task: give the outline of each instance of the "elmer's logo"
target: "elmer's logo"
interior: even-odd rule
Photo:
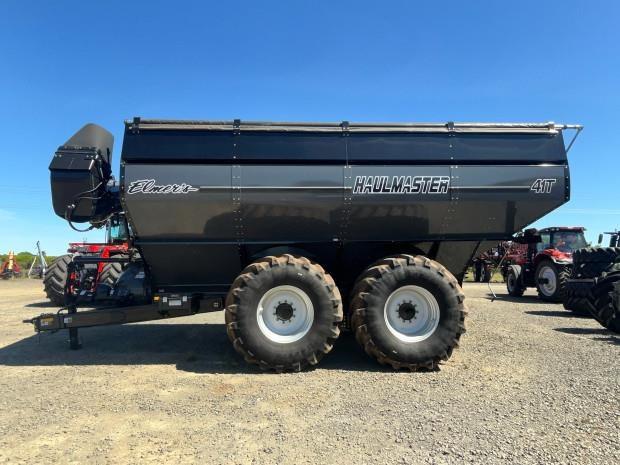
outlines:
[[[356,176],[353,188],[353,194],[447,194],[450,187],[450,176]]]
[[[135,194],[139,193],[146,194],[185,194],[199,190],[198,188],[186,183],[157,185],[155,179],[145,179],[141,180],[132,181],[127,188],[127,194]]]

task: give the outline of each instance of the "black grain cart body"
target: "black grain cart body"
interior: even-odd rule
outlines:
[[[332,349],[343,325],[348,325],[367,354],[396,369],[433,369],[449,358],[465,329],[464,295],[459,284],[472,257],[551,211],[569,200],[569,173],[561,126],[552,124],[353,124],[168,121],[135,119],[126,123],[121,159],[120,186],[110,178],[111,134],[96,125],[87,125],[57,151],[50,166],[55,213],[71,222],[89,222],[96,228],[123,212],[130,226],[129,256],[105,258],[72,257],[65,290],[65,311],[29,319],[37,331],[68,329],[71,348],[79,347],[77,328],[190,315],[225,308],[226,331],[234,347],[246,360],[265,369],[298,371],[317,362]],[[95,285],[82,277],[82,268],[105,259],[125,268],[114,286]],[[78,304],[92,305],[93,301],[111,303],[111,308],[77,312]]]
[[[121,159],[121,201],[155,289],[179,289],[224,292],[246,264],[263,256],[293,251],[319,261],[345,288],[371,262],[392,253],[419,253],[438,260],[461,280],[464,270],[481,241],[504,239],[569,200],[569,174],[562,132],[556,125],[412,124],[387,125],[365,124],[316,124],[167,121],[135,119],[126,123]]]

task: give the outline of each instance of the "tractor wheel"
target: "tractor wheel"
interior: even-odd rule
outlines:
[[[578,281],[569,280],[566,284],[564,290],[563,304],[564,308],[578,315],[587,316],[591,317],[594,309],[588,297],[590,288],[590,285],[584,285]],[[575,278],[575,268],[573,268],[571,278]]]
[[[465,316],[464,295],[455,277],[440,264],[423,256],[401,255],[386,258],[367,269],[358,280],[350,307],[351,325],[358,342],[370,356],[395,369],[437,369],[440,362],[448,359],[465,330],[464,321]]]
[[[539,297],[543,300],[549,302],[562,302],[566,283],[570,276],[571,271],[569,266],[558,265],[549,260],[544,260],[537,266],[535,274],[537,288]]]
[[[583,297],[573,297],[565,296],[564,298],[563,305],[564,309],[571,311],[578,315],[587,316],[591,317],[592,315],[593,308],[588,299]]]
[[[481,275],[480,282],[482,282],[487,283],[491,281],[491,268],[489,265],[483,264],[482,268],[481,269]]]
[[[310,365],[316,365],[331,349],[340,332],[339,325],[343,318],[342,303],[340,293],[330,275],[319,265],[305,258],[286,254],[281,256],[269,256],[248,265],[233,283],[226,299],[225,318],[228,336],[237,352],[241,354],[248,363],[257,364],[263,370],[288,371],[299,371]]]
[[[588,279],[595,278],[600,276],[607,271],[610,267],[614,265],[613,263],[605,262],[574,262],[574,268],[573,277],[577,279]]]
[[[60,306],[64,306],[64,291],[67,279],[67,268],[72,259],[71,255],[67,254],[56,258],[47,269],[43,280],[44,290],[49,300],[55,305]]]
[[[620,333],[620,307],[617,301],[614,303],[614,294],[617,294],[620,290],[615,284],[620,283],[620,273],[614,273],[599,281],[592,291],[593,314],[594,318],[606,328],[616,333]]]
[[[612,263],[620,259],[620,247],[586,247],[576,250],[573,254],[573,261],[579,263]]]
[[[506,276],[506,283],[508,294],[513,297],[521,297],[525,291],[525,287],[522,285],[520,277],[521,271],[521,267],[511,266],[508,270]]]
[[[482,268],[478,262],[475,262],[473,266],[474,282],[481,282],[482,270]]]
[[[98,282],[102,284],[107,284],[111,286],[115,286],[114,285],[122,273],[123,271],[123,267],[121,263],[115,263],[111,262],[105,264],[99,277]]]

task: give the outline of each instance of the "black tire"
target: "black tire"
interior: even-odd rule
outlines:
[[[620,260],[620,247],[587,247],[574,251],[572,260],[576,263],[605,263],[609,264],[615,262],[616,260]]]
[[[481,269],[481,275],[480,282],[489,283],[491,280],[492,269],[490,265],[483,265]]]
[[[573,297],[565,296],[564,298],[563,305],[564,309],[568,310],[578,315],[585,316],[592,316],[593,308],[588,299],[584,297]]]
[[[67,279],[67,268],[72,259],[70,254],[57,257],[47,269],[43,280],[44,290],[49,300],[55,305],[60,306],[64,306],[64,291]]]
[[[98,279],[98,283],[105,284],[112,286],[114,285],[122,273],[123,271],[123,267],[121,263],[115,263],[106,263],[103,268],[101,273]]]
[[[309,366],[318,364],[322,357],[329,352],[340,333],[339,324],[343,319],[341,295],[331,276],[319,265],[304,257],[297,257],[286,254],[278,257],[269,256],[255,262],[246,267],[233,283],[226,299],[225,318],[228,336],[237,352],[241,354],[248,363],[255,364],[264,370],[287,371],[299,371]],[[314,318],[308,331],[298,340],[290,342],[276,342],[265,335],[259,326],[257,314],[258,305],[267,292],[272,289],[284,285],[301,289],[309,298],[314,309]]]
[[[520,277],[520,272],[513,266],[508,268],[506,276],[506,283],[508,294],[513,297],[519,297],[523,296],[525,289],[521,282]]]
[[[571,274],[571,266],[559,265],[549,260],[543,260],[538,265],[536,269],[535,276],[536,286],[540,300],[551,302],[562,302],[564,297],[564,291],[568,280]],[[540,274],[546,268],[551,269],[555,276],[556,285],[554,291],[550,292],[543,288],[544,284],[538,282],[541,278]]]
[[[591,286],[588,284],[584,284],[579,281],[568,280],[565,285],[564,292],[563,307],[568,310],[578,315],[587,316],[592,316],[593,307],[588,297]],[[575,278],[576,271],[574,266],[571,272],[571,278]]]
[[[589,279],[593,278],[598,277],[608,270],[614,263],[604,262],[574,262],[573,267],[573,272],[572,277],[576,279]]]
[[[620,310],[614,304],[612,295],[614,291],[614,283],[620,281],[620,273],[614,273],[599,281],[594,287],[591,292],[591,300],[593,307],[592,315],[598,322],[606,328],[616,333],[620,333]]]
[[[480,263],[476,262],[475,262],[473,266],[474,282],[480,282],[482,273],[481,270],[482,267],[481,267]]]
[[[465,331],[464,320],[466,313],[464,303],[464,295],[455,277],[439,263],[422,256],[400,255],[395,257],[387,257],[365,271],[357,282],[350,308],[351,326],[358,342],[365,349],[366,353],[382,364],[386,364],[395,369],[437,369],[440,362],[448,359]],[[438,305],[439,319],[437,326],[425,339],[412,342],[400,340],[387,325],[384,308],[393,292],[405,286],[415,285],[430,293]],[[413,308],[415,318],[415,304]]]

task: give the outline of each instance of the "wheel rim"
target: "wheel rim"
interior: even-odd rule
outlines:
[[[310,297],[300,288],[288,285],[273,287],[262,296],[257,307],[257,319],[259,328],[265,337],[274,342],[281,343],[291,343],[304,337],[310,329],[314,320],[314,308]]]
[[[388,329],[399,341],[410,343],[425,340],[435,332],[440,320],[440,311],[438,302],[431,292],[421,287],[414,285],[408,285],[399,288],[390,294],[384,307],[384,317]]]
[[[538,278],[547,281],[543,283],[539,283],[539,287],[542,292],[547,296],[551,296],[555,293],[557,286],[557,280],[556,275],[553,269],[549,266],[545,266],[541,267]]]

